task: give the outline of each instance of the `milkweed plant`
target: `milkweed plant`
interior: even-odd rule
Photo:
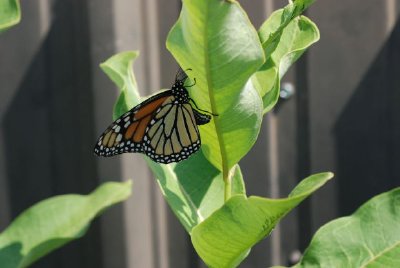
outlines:
[[[239,3],[233,0],[183,0],[180,16],[167,37],[166,46],[183,69],[191,68],[190,78],[196,78],[196,83],[188,92],[198,106],[214,115],[210,123],[200,126],[201,149],[184,161],[170,164],[159,164],[145,157],[167,202],[189,235],[197,253],[209,267],[237,267],[248,255],[253,246],[268,235],[283,217],[301,202],[334,176],[329,172],[312,175],[300,182],[286,198],[276,199],[246,195],[245,182],[238,163],[249,151],[256,141],[264,115],[271,110],[278,101],[281,78],[292,64],[314,43],[319,40],[319,30],[312,21],[302,14],[315,0],[297,0],[289,3],[285,8],[275,11],[262,25],[257,32]],[[296,267],[400,267],[400,189],[398,188],[373,198],[357,210],[353,215],[335,220],[322,227],[315,235]],[[0,267],[24,267],[66,243],[83,235],[87,225],[104,208],[126,199],[130,194],[130,182],[124,183],[110,183],[103,185],[87,196],[71,195],[59,196],[42,201],[21,214],[9,227],[0,234],[0,252],[9,245],[17,243],[21,250],[17,253],[0,254]],[[117,118],[141,102],[132,66],[138,55],[138,51],[127,51],[113,56],[100,65],[103,70],[121,91],[114,107],[113,118]],[[35,225],[33,219],[40,219],[43,225]],[[8,28],[10,24],[5,23],[3,29]],[[75,208],[65,210],[66,206]],[[58,243],[51,243],[57,238]]]

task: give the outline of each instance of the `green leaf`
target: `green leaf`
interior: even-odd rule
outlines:
[[[193,229],[191,238],[194,246],[197,252],[206,264],[210,267],[236,267],[247,255],[252,247],[259,241],[268,235],[279,221],[283,217],[303,200],[327,182],[334,175],[331,173],[320,173],[309,177],[303,180],[292,192],[288,198],[280,199],[271,199],[254,196],[248,198],[244,195],[238,195],[234,196],[220,209],[215,212],[207,219]]]
[[[373,198],[363,205],[352,215],[347,217],[343,217],[332,221],[320,228],[316,233],[299,264],[295,266],[296,268],[305,267],[384,267],[400,267],[400,187],[391,191],[384,193]]]
[[[309,18],[302,16],[298,16],[303,10],[303,1],[296,1],[295,4],[290,4],[283,9],[275,11],[261,27],[259,31],[259,36],[262,43],[267,60],[257,73],[252,78],[253,82],[256,86],[259,93],[263,98],[264,112],[265,113],[272,109],[278,100],[280,87],[280,80],[289,68],[305,51],[308,47],[319,40],[319,31],[315,24]]]
[[[184,0],[180,17],[170,32],[167,39],[167,47],[183,69],[192,67],[193,71],[188,73],[191,77],[196,77],[197,85],[189,92],[200,108],[217,114],[209,124],[202,126],[201,131],[203,152],[206,158],[219,170],[228,170],[236,164],[249,150],[255,142],[259,132],[262,118],[262,102],[252,83],[248,81],[250,77],[264,62],[264,54],[257,33],[244,11],[236,1],[204,0]]]
[[[88,195],[80,195],[72,194],[53,197],[40,202],[26,210],[13,221],[9,227],[0,234],[0,263],[2,268],[13,268],[26,267],[43,256],[69,242],[83,236],[88,228],[91,221],[104,210],[109,207],[128,198],[131,193],[131,182],[120,183],[112,182],[104,184]]]
[[[208,162],[201,151],[199,151],[185,161],[166,165],[162,164],[158,164],[146,157],[144,158],[154,173],[161,190],[170,206],[187,231],[190,233],[193,227],[202,221],[214,211],[223,205],[224,187],[221,172]],[[116,84],[121,91],[121,94],[114,108],[114,117],[115,119],[139,103],[140,99],[137,87],[132,70],[132,65],[137,56],[137,52],[125,52],[115,55],[100,65],[106,73]],[[232,194],[245,194],[243,179],[239,166],[235,165],[231,170],[233,183]]]
[[[266,30],[268,31],[266,37],[262,39],[262,45],[266,53],[266,56],[269,57],[275,49],[280,42],[281,36],[286,26],[291,23],[294,19],[307,9],[315,0],[296,0],[288,4],[285,8],[275,11],[261,27],[260,31],[262,36],[264,31],[262,29],[267,26]],[[279,15],[279,20],[275,20],[278,13]]]
[[[170,206],[187,231],[191,233],[192,229],[207,218],[224,204],[224,185],[221,172],[218,170],[205,159],[204,155],[200,152],[186,160],[177,164],[164,165],[160,165],[148,160],[148,163],[156,176],[157,180],[162,192]],[[233,185],[231,195],[240,194],[245,194],[243,179],[239,166],[237,165],[232,169],[233,175],[232,179]]]
[[[279,99],[280,89],[280,78],[278,69],[275,64],[270,57],[265,64],[260,68],[258,72],[253,75],[251,79],[255,87],[262,98],[263,102],[263,112],[264,114],[271,110],[275,105]]]
[[[139,55],[139,51],[127,51],[115,55],[106,61],[101,64],[100,63],[100,67],[117,86],[121,91],[121,93],[114,107],[113,114],[113,119],[115,120],[124,113],[140,102],[140,96],[137,89],[137,85],[135,77],[133,73],[132,65],[134,61]]]
[[[299,16],[292,19],[292,21],[282,30],[279,41],[273,52],[267,55],[279,66],[280,78],[284,75],[288,69],[304,52],[308,47],[319,40],[319,31],[315,24],[308,18],[304,16]],[[271,32],[277,27],[277,23],[282,19],[283,13],[281,9],[272,14],[270,18],[260,27],[259,35],[262,42],[268,40]]]
[[[0,33],[4,31],[14,25],[20,22],[21,16],[20,5],[18,0],[0,0]]]

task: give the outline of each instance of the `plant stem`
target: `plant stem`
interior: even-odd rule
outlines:
[[[224,172],[225,170],[223,172],[224,188],[224,202],[226,203],[229,199],[231,196],[232,189],[231,180],[231,175],[230,177],[229,172]]]

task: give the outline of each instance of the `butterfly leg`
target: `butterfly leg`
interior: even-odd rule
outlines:
[[[208,111],[200,109],[192,98],[189,98],[190,101],[192,101],[196,108],[198,110],[203,112],[208,113],[214,116],[218,116],[218,114],[214,114]]]

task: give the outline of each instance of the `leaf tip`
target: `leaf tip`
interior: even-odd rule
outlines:
[[[101,196],[107,192],[111,192],[115,194],[112,195],[114,196],[116,201],[114,202],[119,202],[123,200],[125,200],[131,195],[132,191],[132,180],[127,180],[129,181],[121,182],[117,182],[113,181],[104,183],[96,189],[94,191],[91,195],[94,196]]]
[[[128,180],[121,183],[122,184],[126,187],[130,189],[130,192],[132,190],[133,182],[133,180],[131,179]]]
[[[105,60],[99,64],[100,68],[103,69],[112,62],[113,62],[116,60],[123,58],[127,58],[131,60],[133,60],[137,58],[140,54],[140,51],[138,50],[129,50],[127,51],[121,52],[114,55]]]
[[[329,180],[333,178],[334,177],[334,173],[332,172],[325,172],[321,174],[325,174],[327,180]]]

